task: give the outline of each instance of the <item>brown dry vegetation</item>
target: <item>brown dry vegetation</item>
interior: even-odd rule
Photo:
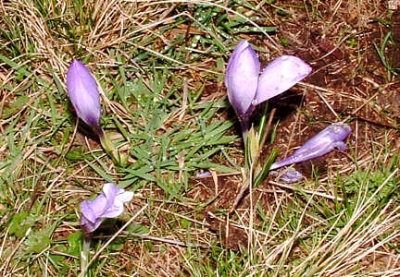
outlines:
[[[124,65],[129,78],[146,79],[153,63],[156,71],[170,70],[179,80],[184,80],[188,90],[199,90],[204,86],[199,102],[206,103],[224,98],[223,69],[218,63],[227,60],[229,54],[210,52],[211,46],[193,42],[197,35],[212,37],[230,52],[240,39],[247,39],[254,45],[265,63],[282,54],[297,55],[313,67],[313,73],[290,91],[270,101],[271,106],[277,108],[275,123],[279,123],[273,145],[263,149],[265,157],[274,146],[280,150],[278,159],[283,158],[331,122],[347,121],[354,130],[347,140],[349,150],[345,152],[336,151],[310,162],[300,164],[295,167],[307,177],[300,186],[283,184],[272,177],[246,195],[232,215],[226,216],[241,186],[241,174],[214,175],[208,178],[191,177],[186,188],[181,190],[182,198],[168,198],[162,188],[153,183],[140,186],[121,221],[126,221],[144,206],[149,205],[146,210],[135,218],[135,224],[145,226],[149,231],[147,235],[133,235],[122,231],[122,247],[114,253],[105,253],[113,262],[102,265],[102,271],[113,276],[190,276],[205,264],[217,271],[219,258],[215,249],[220,247],[239,256],[243,254],[251,261],[257,259],[257,265],[248,262],[237,276],[263,275],[280,276],[285,269],[288,276],[400,276],[398,199],[383,206],[376,216],[364,220],[366,210],[374,207],[372,202],[360,203],[346,225],[339,227],[336,236],[318,215],[307,212],[314,202],[320,201],[334,211],[343,192],[336,184],[357,171],[374,172],[391,163],[394,156],[400,154],[400,80],[398,75],[400,66],[400,9],[388,11],[388,1],[368,0],[334,1],[247,1],[241,5],[225,1],[215,1],[215,5],[222,7],[212,20],[215,24],[220,16],[234,17],[235,12],[248,17],[259,26],[277,26],[279,30],[268,35],[251,32],[237,33],[232,38],[214,37],[217,33],[201,27],[194,17],[196,5],[206,5],[207,1],[109,1],[102,4],[88,3],[82,14],[65,13],[64,19],[57,18],[55,8],[69,10],[72,3],[54,3],[49,9],[49,17],[56,22],[54,27],[38,15],[35,6],[28,1],[2,2],[0,10],[16,22],[2,25],[20,27],[27,41],[1,41],[6,47],[17,43],[20,50],[33,44],[36,54],[19,53],[12,59],[17,65],[13,68],[3,61],[0,65],[0,114],[12,105],[16,91],[31,86],[32,77],[47,81],[54,87],[51,91],[58,95],[57,85],[64,83],[65,72],[72,57],[86,59],[91,68],[106,71],[99,79],[103,87],[105,113],[114,114],[129,133],[136,129],[128,124],[129,112],[140,108],[133,102],[124,106],[107,95],[120,80],[120,64]],[[17,201],[24,208],[48,193],[52,196],[45,210],[50,214],[61,212],[70,215],[58,225],[51,238],[64,241],[78,229],[78,203],[91,193],[99,192],[104,179],[85,163],[70,164],[70,168],[53,168],[45,163],[45,158],[60,159],[58,151],[50,145],[33,145],[23,151],[21,159],[45,166],[47,170],[57,174],[47,187],[23,188],[31,193],[31,198]],[[7,228],[2,226],[1,231],[5,236],[0,253],[0,272],[13,271],[22,276],[27,276],[22,269],[15,268],[8,256],[14,257],[9,247],[19,246],[18,240],[7,235]],[[185,112],[187,107],[182,105],[167,117],[157,134],[162,135],[175,126],[176,122],[193,123],[197,116]],[[97,140],[81,130],[76,131],[76,140],[68,140],[67,148],[81,146],[88,150],[101,151]],[[10,118],[21,116],[15,128],[22,131],[25,125],[25,113],[35,99],[48,97],[27,88],[32,100]],[[238,165],[244,164],[241,140],[229,145],[229,154]],[[393,36],[383,51],[388,60],[385,68],[377,52],[390,31]],[[228,108],[219,111],[214,120],[236,120],[233,111]],[[18,64],[34,65],[29,77],[18,79]],[[56,108],[62,116],[69,112],[60,102],[68,100],[65,96],[56,95]],[[104,165],[117,181],[124,179],[109,161]],[[162,174],[178,183],[184,179],[182,172]],[[91,12],[92,28],[85,30],[86,21],[79,25],[79,16],[86,18]],[[298,218],[290,223],[292,206],[300,203]],[[34,169],[24,169],[15,181],[36,174]],[[0,134],[10,126],[11,119],[0,118]],[[10,219],[3,205],[0,209],[3,213],[0,225],[5,225]],[[10,154],[5,146],[0,146],[0,156],[5,162]],[[78,41],[73,41],[72,36],[62,35],[69,28],[75,30]],[[319,241],[312,241],[312,235],[325,225]],[[230,165],[221,155],[215,155],[214,162]],[[165,95],[174,85],[170,81],[162,90]],[[139,126],[145,125],[146,119],[138,117],[135,123]],[[57,276],[57,271],[49,265],[47,270],[51,276]],[[1,198],[12,191],[8,188],[0,190]],[[361,220],[362,232],[351,224]],[[165,32],[159,31],[172,23],[177,25]],[[56,133],[56,139],[61,142],[64,134]],[[170,53],[182,53],[181,61]],[[28,136],[18,139],[18,143],[32,138]],[[71,269],[68,276],[75,276],[76,269]],[[239,125],[229,133],[238,134]],[[394,170],[395,178],[399,181],[399,172]],[[177,37],[185,38],[176,46]],[[121,139],[121,135],[114,135],[113,140]],[[257,212],[258,208],[264,212],[262,217]],[[128,152],[129,145],[121,145]],[[180,22],[181,17],[191,19]]]

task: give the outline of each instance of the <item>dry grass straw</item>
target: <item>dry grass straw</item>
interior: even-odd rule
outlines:
[[[113,77],[118,75],[117,66],[121,64],[117,57],[125,57],[126,67],[134,67],[138,73],[131,78],[145,78],[146,65],[136,62],[133,49],[141,50],[170,63],[169,67],[174,70],[179,69],[181,75],[190,77],[186,85],[196,87],[192,79],[199,76],[198,72],[216,76],[222,73],[211,70],[209,64],[214,62],[210,56],[193,64],[164,55],[161,50],[172,45],[175,36],[186,32],[185,26],[179,26],[168,35],[160,33],[158,29],[173,23],[180,18],[187,18],[201,26],[191,13],[185,10],[178,12],[176,7],[183,4],[189,7],[201,4],[219,7],[234,15],[244,18],[262,8],[267,1],[261,1],[254,10],[245,15],[230,8],[227,1],[157,1],[145,0],[125,1],[115,0],[87,1],[81,15],[74,13],[70,1],[47,1],[45,18],[33,0],[2,1],[0,11],[9,18],[14,29],[22,31],[14,42],[5,42],[4,47],[9,47],[13,43],[24,51],[12,61],[29,70],[27,76],[21,81],[15,79],[17,69],[0,63],[0,82],[13,86],[13,90],[1,95],[0,110],[14,93],[24,87],[32,80],[42,80],[50,84],[57,80],[64,84],[67,67],[72,58],[89,58],[89,66],[107,69]],[[372,196],[361,195],[351,216],[344,226],[338,226],[338,221],[345,211],[338,214],[336,223],[329,225],[332,219],[320,220],[304,228],[309,209],[315,198],[320,197],[329,201],[336,196],[328,189],[330,180],[338,173],[351,173],[356,169],[350,158],[345,166],[333,165],[326,178],[321,180],[318,193],[312,184],[305,192],[311,195],[302,208],[295,232],[288,228],[288,223],[278,226],[277,221],[282,210],[291,209],[290,200],[294,193],[287,185],[283,190],[273,187],[274,201],[268,215],[270,224],[263,232],[259,230],[258,221],[253,222],[254,210],[238,213],[233,225],[246,231],[251,239],[247,251],[252,255],[242,271],[248,276],[256,275],[262,271],[264,275],[279,276],[284,273],[293,276],[361,276],[366,272],[372,276],[400,276],[399,256],[386,249],[386,244],[400,239],[398,222],[400,209],[391,201],[378,210],[374,206],[374,197],[399,170],[392,172]],[[213,247],[218,243],[217,238],[208,229],[208,224],[196,218],[195,203],[168,203],[153,191],[145,189],[140,192],[145,196],[129,207],[131,214],[139,206],[147,205],[148,197],[152,197],[152,205],[145,212],[158,220],[149,223],[150,235],[142,236],[143,241],[134,241],[134,245],[118,256],[122,262],[138,269],[141,275],[175,276],[185,267],[195,269],[186,249],[196,245]],[[23,188],[22,191],[31,191],[32,199],[18,199],[16,213],[28,205],[30,200],[46,194],[49,198],[44,209],[50,223],[50,216],[68,209],[71,214],[76,213],[76,199],[86,197],[85,192],[70,185],[71,180],[83,181],[90,178],[92,183],[100,182],[103,178],[93,177],[87,166],[81,164],[68,171],[63,168],[51,168],[43,159],[42,153],[52,153],[52,149],[33,145],[26,149],[14,171],[25,170],[17,179],[16,184],[36,173],[25,168],[24,161],[30,161],[34,165],[44,165],[46,170],[34,178],[41,180],[52,174],[58,175],[50,179],[48,187]],[[364,26],[368,23],[367,8],[382,5],[381,1],[356,0],[331,2],[316,1],[312,4],[317,11],[319,6],[327,7],[331,12],[331,20],[312,23],[321,25],[323,34],[339,28],[337,19],[345,16],[344,10],[348,10],[358,26]],[[24,250],[22,246],[29,234],[16,242],[5,229],[0,251],[1,273],[5,276],[24,275],[24,269],[15,267],[11,261],[19,258]],[[372,98],[365,100],[362,94],[350,94],[345,88],[341,91],[323,87],[307,85],[307,89],[314,89],[331,112],[334,118],[340,118],[329,100],[333,94],[362,103],[359,108],[369,104]],[[325,231],[314,245],[310,246],[307,254],[298,248],[297,241],[321,229]],[[356,149],[358,165],[362,168],[379,159],[367,151]],[[107,92],[103,92],[105,107],[114,112],[123,123],[127,112],[117,104],[107,100]],[[73,233],[79,229],[77,222],[63,221],[54,234]],[[32,259],[39,260],[51,277],[57,275],[42,252]],[[283,48],[265,33],[265,47],[280,54]],[[26,90],[31,99],[27,108],[38,98],[43,97],[43,91]],[[183,116],[184,109],[171,116],[169,120],[194,120],[190,115]],[[182,210],[188,211],[184,218],[193,224],[189,231],[179,223],[182,216]],[[330,55],[345,42],[348,36],[338,36],[335,46],[326,56]],[[0,133],[21,114],[19,113],[0,123]],[[294,130],[302,129],[304,118],[300,114],[294,125]],[[186,48],[187,53],[207,54],[208,49],[196,49]],[[302,257],[302,261],[295,265],[290,264],[293,253]],[[117,277],[120,273],[110,264],[104,268]],[[73,29],[79,39],[74,41],[67,33]],[[149,250],[148,241],[157,242],[155,250]],[[0,153],[5,158],[8,154],[5,148],[1,146]],[[366,136],[366,131],[356,131],[356,136]],[[360,56],[355,62],[361,68],[363,60]],[[107,76],[99,76],[100,83],[106,83]],[[51,21],[66,24],[50,27]],[[19,138],[20,142],[36,139],[28,137]],[[170,219],[176,226],[170,231],[170,223],[165,219]],[[344,65],[337,63],[337,71],[344,70]],[[193,251],[197,256],[206,255],[210,253]],[[379,92],[386,91],[386,86],[379,85]],[[210,32],[221,44],[226,44]],[[369,136],[367,143],[375,144]],[[191,243],[185,241],[187,237],[191,237]],[[7,220],[6,216],[1,221],[2,225]],[[300,34],[293,34],[294,41]],[[249,21],[253,26],[258,27],[255,22]],[[16,125],[21,131],[24,125]],[[101,251],[95,254],[102,258]],[[176,209],[175,204],[184,208]],[[101,74],[100,68],[95,74]],[[60,93],[54,88],[53,93]]]

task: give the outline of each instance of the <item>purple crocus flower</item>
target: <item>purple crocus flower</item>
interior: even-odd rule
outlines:
[[[100,134],[102,133],[100,126],[101,111],[100,100],[100,96],[96,81],[86,66],[80,60],[73,60],[69,68],[67,74],[67,88],[69,96],[78,116],[82,120]]]
[[[80,223],[83,230],[87,233],[91,233],[97,229],[100,225],[103,218],[114,218],[120,215],[124,210],[123,204],[130,201],[133,196],[133,192],[126,191],[117,187],[112,183],[106,183],[103,188],[103,192],[93,200],[85,200],[81,202],[80,206],[82,214],[81,216]]]
[[[228,97],[230,102],[234,108],[241,122],[246,122],[254,109],[257,105],[287,90],[304,78],[312,71],[311,67],[299,58],[294,56],[286,55],[280,57],[271,62],[263,71],[260,76],[260,63],[257,54],[246,40],[242,40],[237,46],[232,54],[228,62],[225,78],[225,82],[228,92]]]
[[[302,146],[298,149],[290,156],[280,161],[276,162],[271,165],[270,170],[272,170],[288,165],[302,162],[316,158],[326,154],[336,148],[342,151],[346,150],[347,148],[346,144],[342,141],[351,133],[351,127],[347,124],[341,122],[337,123],[334,123],[330,125],[316,135],[310,139]]]

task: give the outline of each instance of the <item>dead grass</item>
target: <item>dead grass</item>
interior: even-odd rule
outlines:
[[[381,45],[387,33],[397,31],[398,25],[386,26],[375,19],[390,20],[386,1],[370,0],[335,1],[278,1],[270,5],[265,1],[250,1],[240,4],[229,1],[134,1],[106,0],[81,3],[46,1],[41,5],[30,1],[18,0],[1,2],[0,37],[0,117],[0,191],[0,272],[5,276],[75,276],[79,274],[79,249],[70,238],[79,232],[79,202],[100,190],[105,177],[123,184],[128,173],[115,167],[103,153],[96,139],[76,127],[65,93],[65,73],[72,57],[85,60],[101,84],[104,114],[111,115],[104,121],[116,141],[124,140],[121,129],[127,130],[128,138],[119,146],[127,152],[141,144],[139,131],[149,129],[146,114],[135,116],[132,111],[142,112],[137,95],[119,96],[127,84],[139,80],[152,92],[161,87],[157,101],[165,100],[172,105],[154,136],[183,131],[188,126],[236,120],[222,100],[225,93],[222,80],[225,60],[240,38],[248,39],[260,49],[262,60],[267,61],[283,53],[298,55],[311,64],[314,73],[292,92],[271,101],[271,105],[278,108],[279,126],[273,146],[280,149],[280,158],[286,156],[329,122],[350,121],[353,131],[348,141],[349,149],[346,153],[335,152],[314,161],[295,167],[308,177],[301,185],[285,185],[271,179],[251,191],[232,216],[226,214],[240,187],[241,174],[201,179],[193,177],[194,173],[184,169],[191,162],[185,159],[192,145],[172,159],[174,171],[157,173],[157,182],[141,180],[128,187],[137,193],[121,220],[127,222],[140,211],[134,222],[142,231],[128,229],[110,242],[112,247],[99,251],[113,234],[105,230],[92,245],[92,255],[99,254],[91,273],[97,276],[343,276],[400,276],[399,245],[399,195],[394,191],[386,201],[377,201],[388,186],[399,181],[398,163],[400,108],[398,75],[383,66],[373,44]],[[243,165],[242,143],[238,141],[226,145],[210,158],[213,162],[232,167]],[[362,172],[383,172],[381,180],[364,179],[349,193],[344,185],[349,177]],[[230,23],[234,19],[252,18],[244,27],[255,27],[259,32],[235,32],[235,25],[224,28],[220,21]],[[15,216],[24,211],[30,215],[20,224],[25,233],[19,236],[12,226]],[[36,252],[34,247],[47,231],[52,242]],[[203,107],[213,102],[218,103],[218,113],[211,117]],[[278,32],[268,35],[263,31],[266,26],[279,26]],[[387,56],[396,48],[395,39],[385,49]],[[180,188],[174,193],[167,193],[162,185]],[[158,73],[166,80],[161,84],[153,77]],[[204,17],[211,8],[215,8],[211,20]],[[71,150],[75,151],[79,158],[71,158]],[[155,142],[154,151],[163,148]],[[198,98],[191,95],[202,90]],[[113,232],[123,225],[118,222]],[[24,104],[16,106],[18,98]],[[139,159],[131,156],[131,163]]]

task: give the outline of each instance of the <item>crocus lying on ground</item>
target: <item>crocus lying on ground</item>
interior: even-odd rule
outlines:
[[[260,62],[256,53],[247,41],[243,40],[238,44],[228,62],[225,78],[225,82],[228,92],[228,97],[238,116],[242,126],[243,137],[246,137],[249,126],[249,117],[254,110],[255,106],[287,90],[311,73],[311,67],[299,58],[294,56],[286,55],[280,57],[271,62],[263,71],[260,76]]]
[[[308,140],[305,144],[295,151],[291,156],[280,161],[276,162],[271,165],[270,170],[272,170],[288,165],[302,162],[316,158],[326,154],[336,148],[342,151],[346,150],[347,148],[346,144],[342,141],[351,133],[351,127],[344,123],[339,122],[331,124],[312,138]]]
[[[131,201],[133,196],[133,192],[129,192],[119,188],[113,183],[106,183],[103,188],[103,192],[93,200],[84,200],[80,205],[81,211],[82,213],[80,221],[81,226],[83,230],[87,233],[91,233],[97,229],[100,225],[104,217],[105,218],[114,218],[120,215],[124,210],[123,203]]]
[[[100,96],[96,81],[85,65],[80,60],[74,60],[69,67],[67,74],[67,88],[71,102],[74,107],[79,118],[83,120],[88,125],[94,129],[99,135],[103,132],[100,126],[101,113]]]

